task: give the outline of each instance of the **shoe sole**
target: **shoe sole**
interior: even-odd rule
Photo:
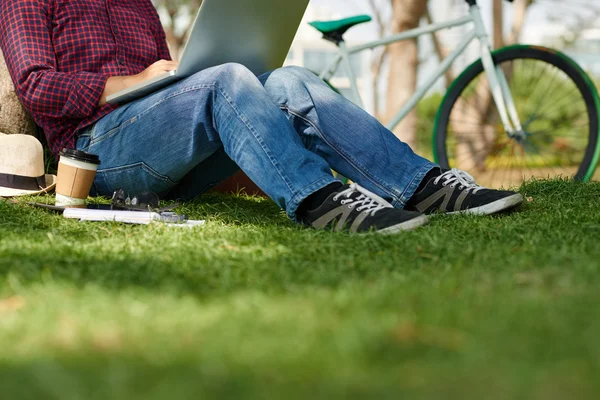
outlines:
[[[458,214],[487,215],[490,215],[498,213],[515,207],[523,203],[524,199],[522,195],[518,193],[510,196],[485,205],[473,208],[460,211],[446,213],[451,215]]]
[[[429,222],[429,218],[425,215],[420,216],[404,222],[381,230],[376,231],[376,233],[381,234],[394,234],[415,229],[422,226],[427,224]]]

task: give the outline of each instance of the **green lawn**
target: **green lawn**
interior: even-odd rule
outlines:
[[[396,236],[351,235],[305,230],[291,224],[270,201],[253,198],[207,195],[183,208],[190,217],[207,220],[207,225],[190,231],[161,225],[135,226],[75,222],[25,206],[0,202],[0,399],[244,399],[325,399],[340,398],[401,399],[597,399],[600,392],[600,183],[584,184],[557,181],[528,183],[521,189],[529,200],[518,213],[497,217],[436,216],[428,227]]]

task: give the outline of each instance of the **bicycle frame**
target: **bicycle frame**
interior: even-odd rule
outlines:
[[[350,61],[350,56],[368,49],[372,49],[399,41],[416,38],[425,34],[430,34],[442,30],[473,23],[474,27],[459,44],[455,50],[443,60],[437,70],[427,77],[424,84],[420,86],[409,100],[389,122],[387,128],[393,130],[408,113],[413,109],[440,77],[450,68],[452,64],[466,49],[472,41],[477,39],[480,43],[481,57],[493,97],[506,132],[511,136],[523,131],[516,108],[504,71],[499,67],[495,68],[492,57],[490,41],[484,25],[479,6],[475,4],[469,7],[469,15],[455,20],[428,25],[390,36],[386,38],[349,48],[344,41],[339,43],[339,51],[334,59],[319,76],[325,80],[331,79],[342,63],[348,75],[355,103],[364,108],[358,88],[356,76]]]

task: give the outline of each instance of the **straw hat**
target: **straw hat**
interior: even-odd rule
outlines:
[[[20,134],[8,135],[0,133],[0,197],[8,197],[30,195],[45,193],[53,189],[56,183],[56,176],[52,175],[44,174],[44,158],[42,145],[34,136]]]

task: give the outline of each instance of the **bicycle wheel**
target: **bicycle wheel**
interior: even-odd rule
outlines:
[[[525,180],[533,178],[572,177],[577,180],[586,181],[592,177],[600,155],[599,118],[600,100],[594,84],[584,71],[572,60],[560,52],[536,46],[518,45],[501,49],[493,53],[494,64],[502,68],[508,80],[523,130],[514,134],[506,133],[491,95],[481,59],[469,66],[451,86],[440,107],[434,129],[434,158],[444,168],[456,167],[465,170],[475,177],[479,184],[489,187],[506,187],[519,186]]]

